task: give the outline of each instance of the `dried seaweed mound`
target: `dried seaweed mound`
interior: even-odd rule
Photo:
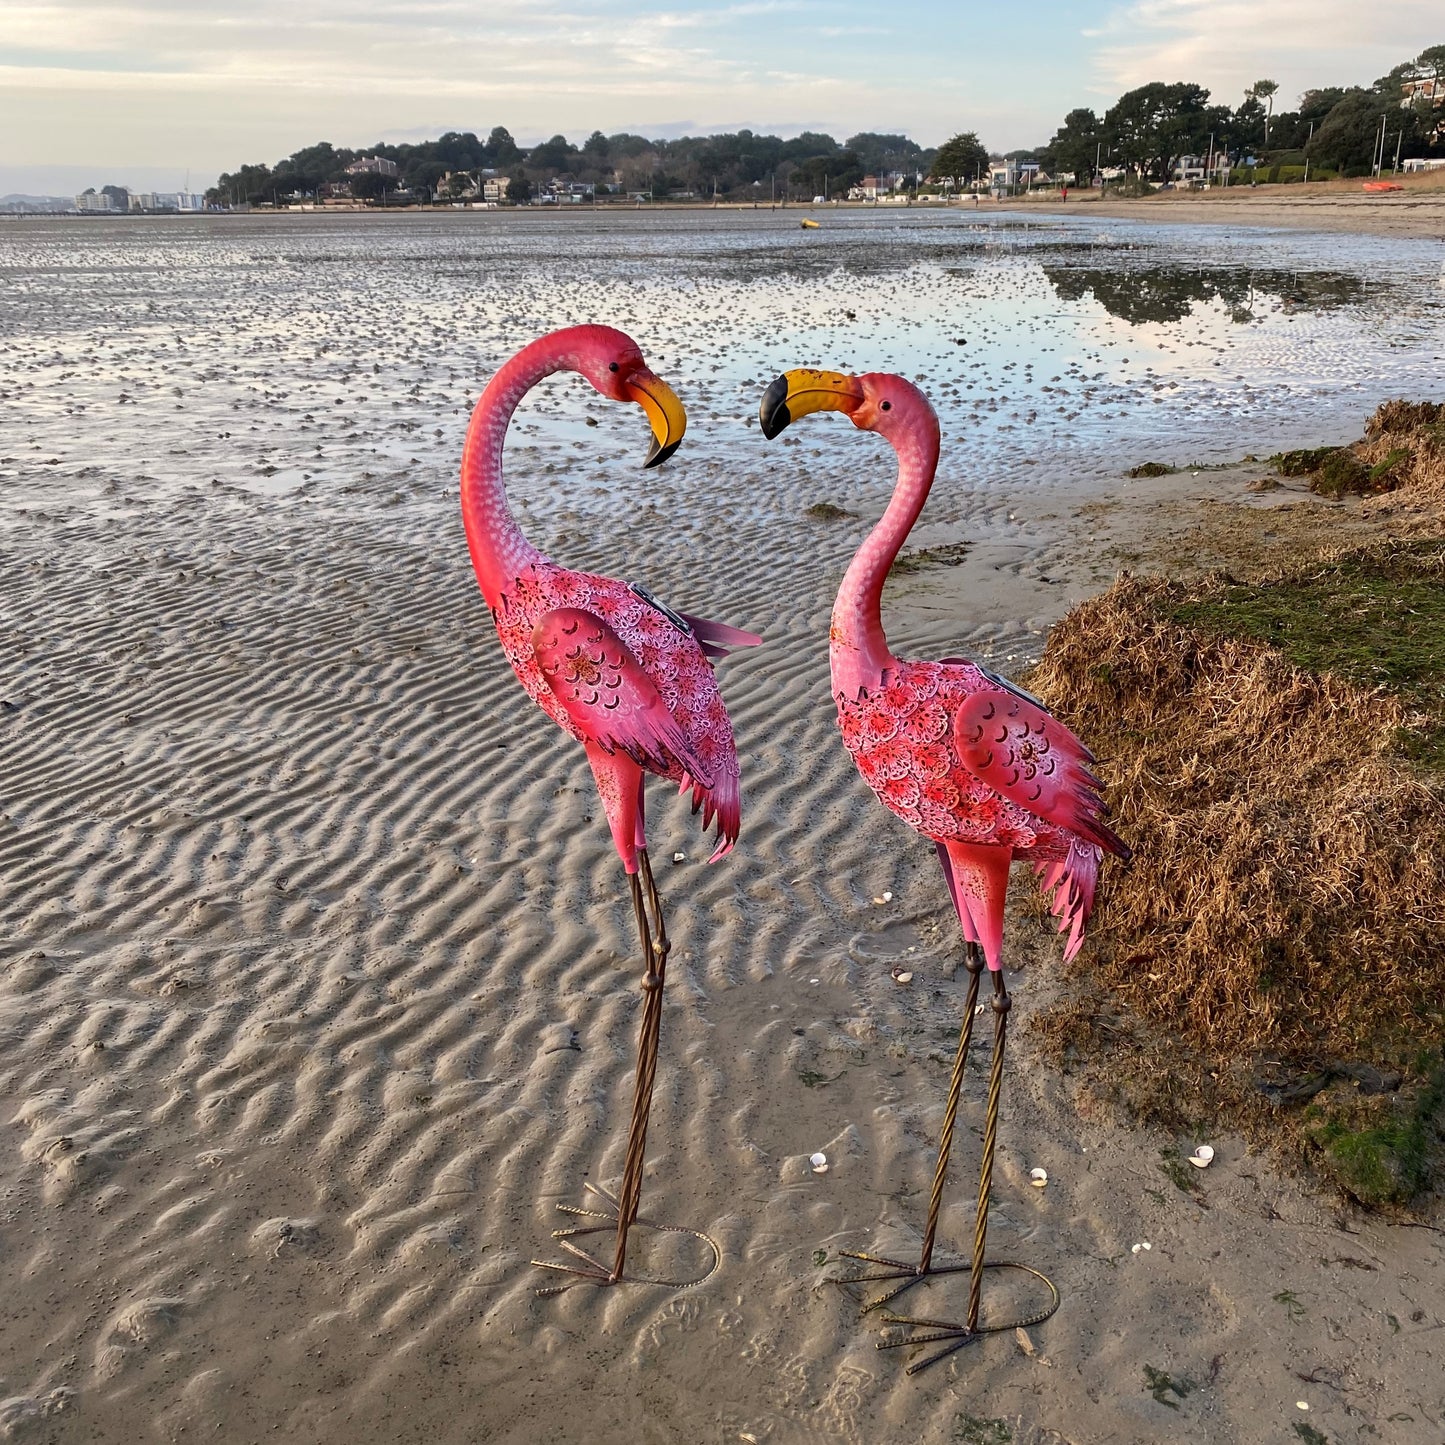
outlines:
[[[1161,1038],[1187,1045],[1218,1111],[1247,1126],[1274,1087],[1274,1105],[1316,1099],[1301,1122],[1348,1189],[1371,1202],[1408,1199],[1423,1188],[1430,1118],[1420,1122],[1445,1042],[1445,789],[1440,724],[1445,715],[1445,545],[1437,540],[1342,556],[1300,574],[1251,587],[1220,578],[1203,589],[1125,577],[1106,594],[1078,607],[1055,628],[1031,684],[1104,758],[1117,828],[1136,851],[1128,870],[1109,870],[1092,940],[1078,967],[1104,1008],[1121,1006],[1153,1035],[1154,1117],[1176,1114],[1195,1089],[1156,1052]],[[1346,1165],[1363,1132],[1406,1126],[1418,1133],[1411,1159],[1385,1145]],[[1404,1092],[1362,1112],[1354,1104],[1361,1092],[1390,1095],[1403,1082]],[[1094,1030],[1093,1044],[1108,1047],[1111,1035]]]
[[[1356,453],[1372,474],[1388,478],[1392,487],[1404,486],[1445,493],[1445,403],[1393,401],[1381,405],[1367,423],[1365,438],[1355,446]]]

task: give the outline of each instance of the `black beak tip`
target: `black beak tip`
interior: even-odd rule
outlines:
[[[663,445],[654,438],[651,449],[643,465],[643,469],[649,469],[659,466],[668,460],[674,453],[680,444],[680,439]]]
[[[787,376],[780,375],[769,385],[762,398],[759,410],[760,427],[765,438],[771,440],[777,437],[789,424],[792,419],[786,404],[788,389]]]

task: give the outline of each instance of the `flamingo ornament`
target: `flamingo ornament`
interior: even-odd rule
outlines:
[[[638,1220],[647,1131],[659,1046],[662,994],[670,945],[646,847],[643,784],[649,772],[690,791],[705,828],[716,823],[715,861],[732,849],[740,828],[739,771],[732,729],[710,664],[732,647],[758,644],[761,638],[738,629],[673,612],[643,586],[561,567],[527,542],[508,507],[502,476],[502,450],[510,419],[523,396],[546,376],[564,370],[581,373],[604,398],[642,405],[655,437],[644,466],[655,467],[672,455],[684,435],[686,415],[673,391],[647,368],[637,345],[620,330],[587,324],[556,331],[528,345],[498,371],[476,403],[461,462],[461,506],[472,562],[506,656],[526,692],[557,724],[583,744],[628,881],[643,958],[643,1001],[632,1108],[621,1185],[616,1195],[593,1189],[606,1204],[603,1210],[561,1209],[606,1222],[559,1231],[553,1236],[582,1266],[532,1262],[606,1286],[624,1280],[629,1230]],[[581,1234],[615,1232],[613,1260],[607,1265],[574,1242]]]
[[[1003,911],[1012,860],[1031,860],[1066,938],[1066,960],[1080,949],[1104,853],[1128,858],[1128,849],[1107,825],[1092,756],[1076,736],[1030,696],[967,658],[907,662],[891,654],[881,625],[880,604],[884,582],[931,489],[941,448],[938,419],[923,393],[899,376],[879,373],[855,376],[801,368],[781,375],[768,387],[760,406],[761,430],[771,440],[800,415],[841,410],[862,430],[878,433],[898,455],[898,479],[889,505],[847,569],[833,609],[830,632],[831,679],[842,739],[863,777],[887,808],[934,843],[965,940],[969,979],[920,1258],[915,1264],[863,1254],[848,1255],[886,1269],[857,1279],[904,1281],[864,1309],[877,1309],[931,1273],[971,1272],[967,1321],[962,1327],[889,1315],[888,1320],[943,1331],[890,1344],[949,1338],[953,1346],[910,1368],[910,1373],[948,1355],[977,1335],[985,1239],[1010,999],[1002,975]],[[991,975],[994,1040],[972,1262],[966,1265],[933,1264],[936,1231],[982,970]],[[1033,1323],[1051,1315],[1058,1295],[1046,1279],[1053,1303]]]

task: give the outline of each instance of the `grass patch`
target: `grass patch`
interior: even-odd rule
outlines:
[[[1330,1445],[1328,1437],[1314,1426],[1302,1421],[1294,1421],[1293,1428],[1298,1437],[1307,1445]]]
[[[1168,465],[1151,461],[1136,466],[1130,469],[1127,474],[1131,478],[1153,478],[1173,474],[1176,469]]]
[[[1181,1192],[1192,1195],[1199,1187],[1199,1182],[1195,1176],[1196,1171],[1181,1155],[1177,1148],[1172,1147],[1160,1151],[1160,1169]]]

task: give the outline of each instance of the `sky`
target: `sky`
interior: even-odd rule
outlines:
[[[353,147],[505,125],[523,145],[560,132],[579,143],[594,129],[664,136],[748,128],[767,133],[901,131],[927,146],[972,129],[995,151],[1042,144],[1072,107],[1104,109],[1124,90],[1153,80],[1198,82],[1232,105],[1252,81],[1267,77],[1281,84],[1275,108],[1289,108],[1303,88],[1368,82],[1432,44],[1445,43],[1445,7],[1429,0],[1037,0],[1028,7],[970,0],[750,0],[713,4],[687,0],[514,0],[213,0],[0,0],[0,193],[66,194],[112,181],[144,188],[202,187],[247,160],[272,162],[318,139]]]

